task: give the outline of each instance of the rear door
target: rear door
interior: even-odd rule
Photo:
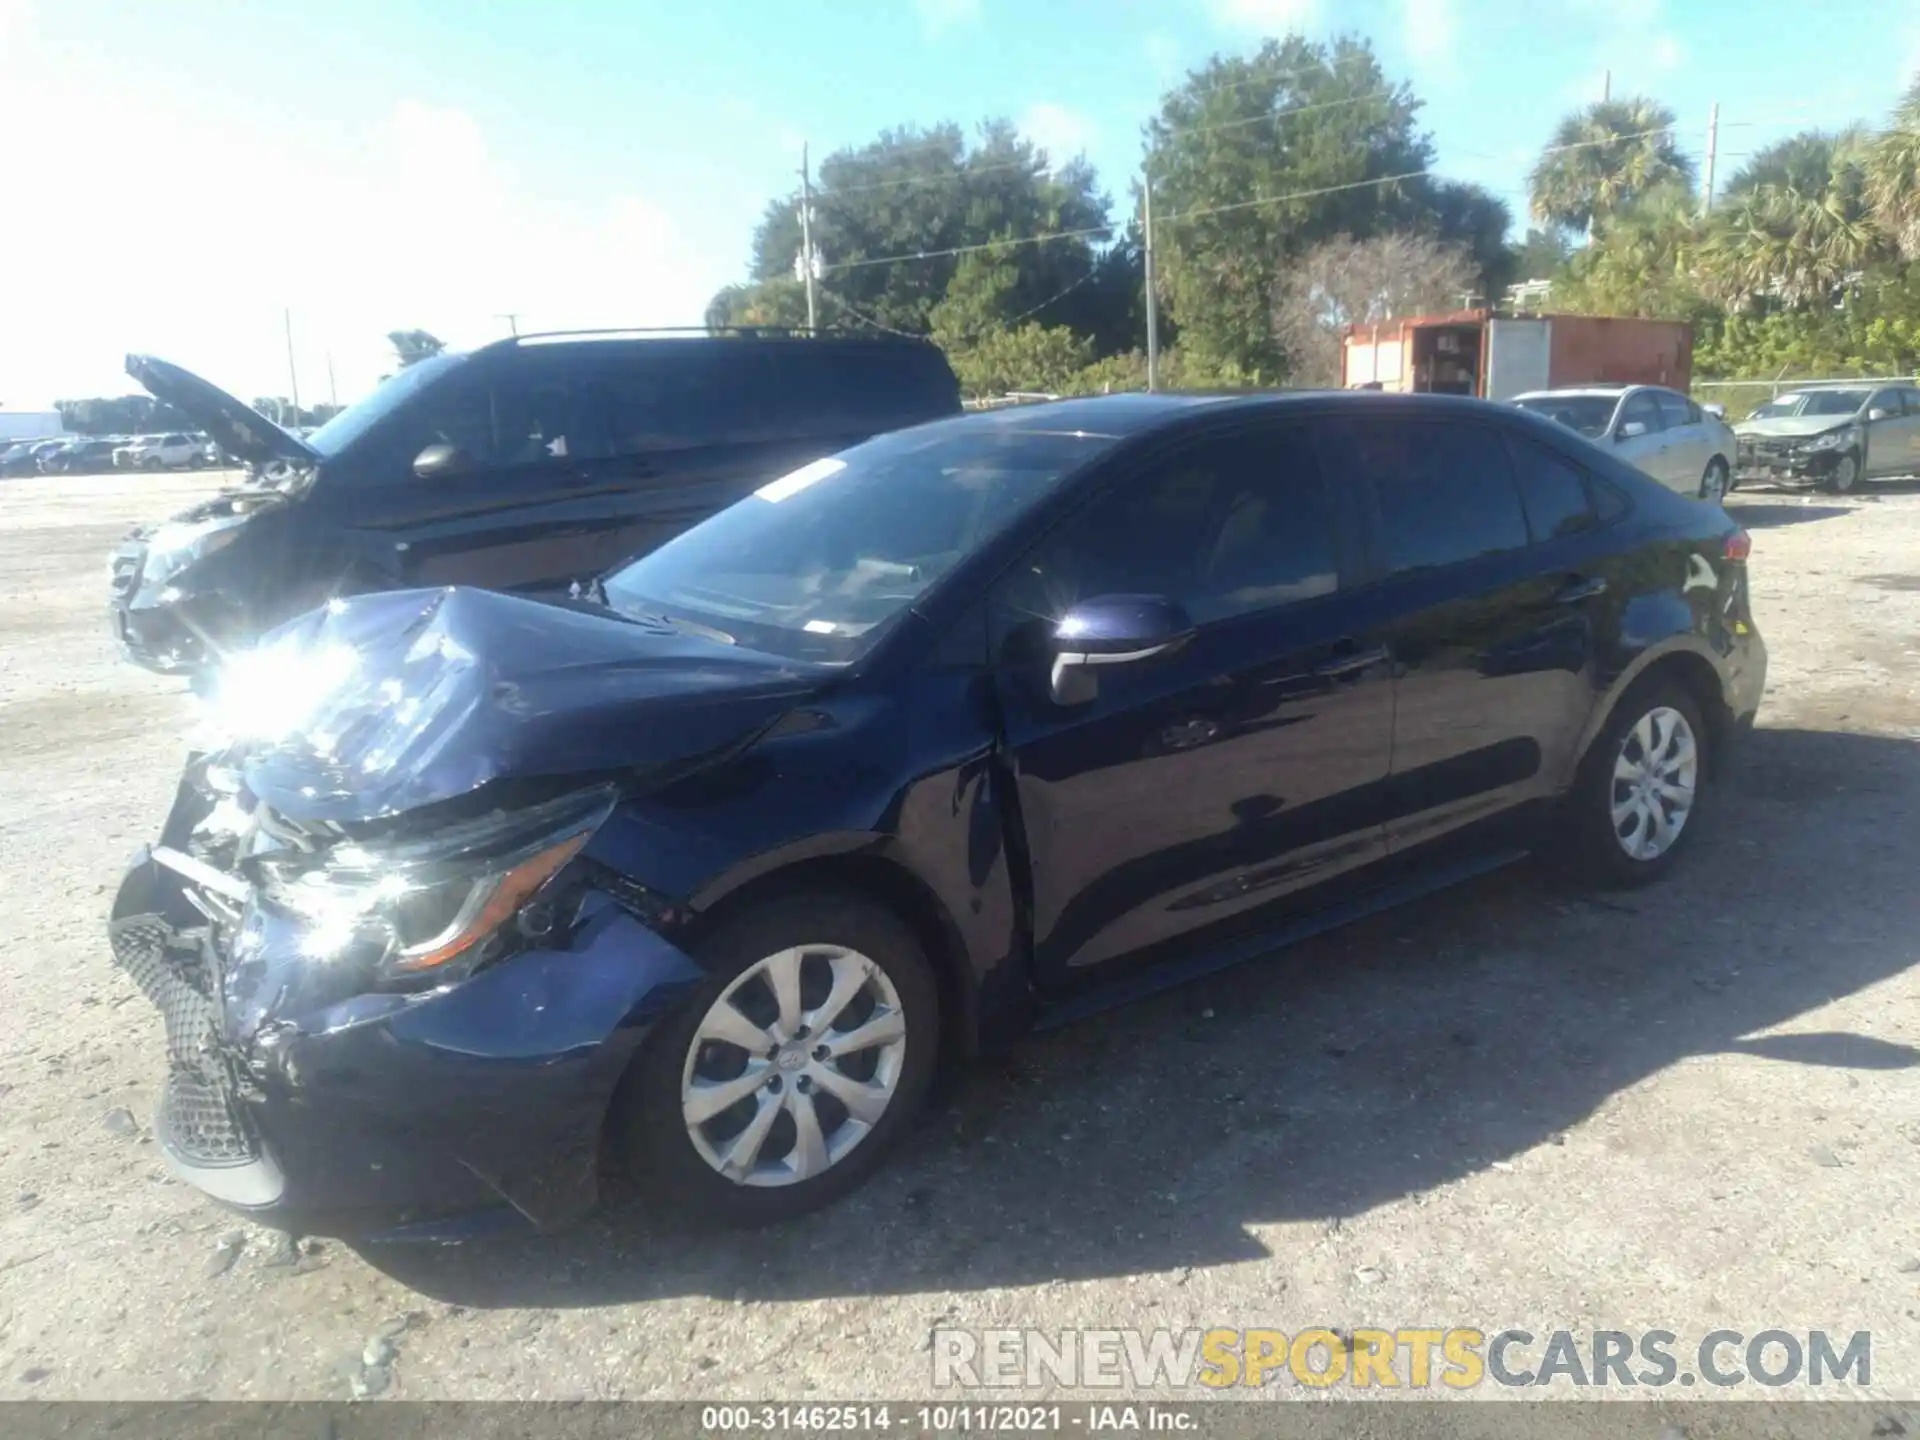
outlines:
[[[1346,429],[1352,472],[1361,477],[1372,509],[1371,582],[1355,599],[1353,624],[1395,657],[1395,716],[1387,839],[1392,850],[1407,849],[1555,790],[1592,706],[1590,606],[1607,592],[1598,557],[1581,538],[1595,524],[1583,478],[1546,448],[1517,438],[1511,454],[1502,426],[1384,416]],[[1515,456],[1525,460],[1536,518],[1530,521],[1516,473]]]
[[[1348,618],[1345,500],[1306,423],[1267,423],[1189,442],[1138,470],[1048,536],[1010,570],[991,598],[1004,741],[1030,861],[1036,971],[1049,989],[1193,932],[1240,923],[1256,911],[1376,859],[1383,853],[1381,797],[1389,760],[1393,706],[1388,656],[1358,645]],[[1145,593],[1178,600],[1198,627],[1192,639],[1170,657],[1103,671],[1096,700],[1065,709],[1051,699],[1041,638],[1072,604],[1104,595]]]

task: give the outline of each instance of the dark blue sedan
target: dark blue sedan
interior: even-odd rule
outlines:
[[[1482,872],[1542,843],[1601,884],[1651,881],[1682,856],[1763,690],[1766,656],[1747,603],[1747,538],[1717,504],[1675,495],[1555,425],[1511,408],[1436,397],[1307,395],[1249,398],[1117,396],[973,415],[894,433],[800,468],[564,603],[457,588],[368,595],[313,611],[225,665],[171,816],[122,884],[110,923],[115,953],[165,1013],[170,1054],[155,1130],[175,1168],[209,1194],[281,1225],[370,1236],[448,1235],[489,1212],[553,1227],[593,1206],[607,1156],[627,1164],[659,1207],[747,1224],[793,1216],[855,1185],[912,1123],[936,1065]]]

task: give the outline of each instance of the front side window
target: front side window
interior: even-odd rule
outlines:
[[[1113,444],[1109,436],[1039,432],[998,416],[977,416],[884,435],[784,476],[610,576],[604,588],[613,608],[633,616],[665,616],[753,648],[795,659],[841,664],[860,657],[928,588]]]
[[[1643,433],[1657,433],[1666,428],[1666,421],[1657,402],[1651,393],[1642,391],[1628,397],[1622,409],[1621,420],[1622,426],[1636,422],[1643,427]]]
[[[1530,543],[1527,523],[1500,435],[1485,427],[1434,421],[1390,420],[1353,429],[1357,459],[1374,495],[1383,563],[1392,574],[1427,570],[1521,548]]]
[[[1869,409],[1883,409],[1891,418],[1903,415],[1905,407],[1900,392],[1895,389],[1887,389],[1876,393],[1870,402]]]
[[[1055,621],[1076,603],[1113,594],[1157,595],[1176,601],[1201,625],[1331,593],[1338,584],[1334,520],[1309,430],[1298,424],[1200,440],[1111,491],[1065,522],[1008,574],[995,608],[1001,634],[1028,621]]]

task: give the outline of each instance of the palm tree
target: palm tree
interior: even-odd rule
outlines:
[[[1867,199],[1882,230],[1905,258],[1920,258],[1920,79],[1916,79],[1895,111],[1888,129],[1875,141],[1865,161]]]
[[[1649,98],[1637,97],[1595,103],[1561,120],[1551,143],[1529,176],[1530,210],[1536,220],[1584,231],[1657,188],[1677,184],[1691,188],[1694,168],[1673,137],[1674,112]]]
[[[1867,200],[1866,160],[1873,146],[1869,136],[1857,128],[1836,133],[1804,132],[1760,151],[1728,186],[1727,202],[1716,210],[1712,231],[1702,250],[1702,274],[1709,290],[1729,306],[1745,306],[1764,296],[1792,309],[1825,302],[1878,255],[1885,245]]]

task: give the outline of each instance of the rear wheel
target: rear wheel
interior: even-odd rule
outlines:
[[[1729,489],[1729,468],[1724,458],[1717,456],[1710,460],[1704,472],[1699,491],[1699,499],[1716,502],[1723,500]]]
[[[1708,734],[1693,696],[1674,680],[1655,679],[1625,695],[1587,755],[1569,802],[1579,870],[1597,883],[1628,886],[1646,883],[1667,873],[1696,829],[1709,773]]]
[[[206,457],[202,454],[196,452],[190,456],[187,462],[188,468],[195,470],[203,469],[207,463]]]
[[[1836,494],[1844,494],[1853,490],[1858,480],[1860,471],[1859,459],[1852,451],[1839,457],[1827,481],[1827,489]]]
[[[624,1103],[624,1139],[630,1165],[654,1202],[684,1219],[752,1225],[786,1221],[852,1190],[878,1163],[920,1106],[932,1074],[940,1031],[938,991],[929,962],[908,927],[888,910],[853,893],[797,891],[743,910],[719,927],[696,952],[710,979],[650,1041],[628,1078]]]

